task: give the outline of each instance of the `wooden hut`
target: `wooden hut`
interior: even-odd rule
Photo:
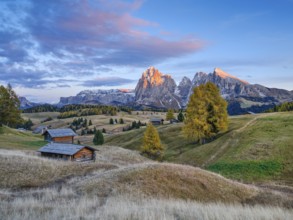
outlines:
[[[163,119],[157,118],[152,118],[151,120],[150,118],[150,123],[152,123],[154,125],[162,125],[164,121]]]
[[[67,143],[73,143],[74,140],[74,136],[78,136],[77,135],[72,129],[48,129],[43,133],[44,137],[44,141],[45,140],[49,142]]]
[[[33,130],[33,133],[36,134],[44,134],[44,133],[48,128],[48,126],[44,125],[40,125],[42,126],[39,126]]]
[[[73,144],[57,143],[49,143],[38,150],[41,154],[41,156],[59,159],[65,160],[76,161],[82,161],[80,162],[95,160],[95,153],[96,149],[88,146],[77,145]]]

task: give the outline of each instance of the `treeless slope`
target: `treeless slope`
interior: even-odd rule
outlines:
[[[139,165],[130,166],[119,169],[108,171],[97,177],[94,176],[79,183],[78,188],[87,193],[102,196],[109,196],[117,194],[141,195],[154,198],[171,198],[193,200],[204,202],[214,202],[237,203],[243,202],[257,195],[259,192],[256,188],[228,180],[216,174],[189,166],[179,165],[164,163],[147,163]]]
[[[111,164],[101,163],[86,163],[84,164],[71,162],[67,162],[47,159],[32,155],[29,155],[23,152],[19,151],[0,150],[0,188],[11,188],[34,187],[38,187],[50,184],[68,177],[83,175],[87,174],[91,171],[96,170],[103,170],[112,169],[117,167]]]

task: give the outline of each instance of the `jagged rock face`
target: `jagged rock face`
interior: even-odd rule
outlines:
[[[187,105],[190,91],[192,87],[192,81],[187,77],[183,77],[183,78],[176,89],[175,94],[180,97],[181,97],[182,105],[184,108]]]
[[[134,102],[134,91],[132,90],[125,90],[113,89],[111,90],[88,90],[82,91],[75,96],[65,97],[61,97],[58,106],[61,106],[69,104],[94,104],[115,105],[126,105],[126,104]]]
[[[137,104],[161,108],[171,108],[176,109],[181,108],[181,99],[175,94],[176,84],[174,80],[172,79],[170,75],[165,75],[161,73],[156,69],[154,67],[150,67],[143,73],[135,89],[135,99]]]
[[[18,98],[20,102],[20,109],[25,109],[40,105],[41,104],[37,103],[31,102],[24,97],[18,97]]]
[[[250,85],[248,83],[233,76],[226,73],[218,68],[216,68],[213,73],[208,74],[201,72],[196,73],[195,77],[192,81],[192,88],[196,87],[202,84],[204,84],[208,82],[212,82],[217,85],[220,90],[223,97],[227,99],[230,99],[238,96],[242,94],[246,85]],[[189,96],[194,91],[192,90],[191,90]]]
[[[280,104],[280,103],[293,100],[293,96],[291,92],[281,89],[274,89],[269,88],[259,85],[252,85],[245,81],[239,79],[225,72],[218,68],[216,68],[213,73],[208,74],[201,72],[197,73],[192,81],[192,88],[196,87],[207,82],[211,82],[217,85],[220,90],[222,97],[226,99],[229,104],[233,104],[233,110],[229,111],[230,114],[244,113],[243,108],[249,111],[260,112],[266,109],[270,108],[275,104]],[[194,89],[191,89],[188,98],[192,93]],[[234,107],[237,106],[237,108]],[[263,106],[263,108],[260,107]]]

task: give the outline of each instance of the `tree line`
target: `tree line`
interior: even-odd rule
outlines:
[[[280,112],[293,111],[293,102],[287,102],[283,103],[279,105],[275,106],[272,108],[266,111],[267,112]]]

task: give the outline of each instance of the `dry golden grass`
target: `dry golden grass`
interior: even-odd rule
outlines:
[[[140,220],[151,220],[155,219],[166,220],[190,219],[213,220],[272,220],[289,220],[293,218],[293,211],[277,207],[230,205],[219,203],[210,203],[206,204],[189,201],[169,199],[170,200],[160,199],[151,199],[140,197],[133,197],[121,196],[110,197],[106,199],[88,195],[79,195],[70,189],[61,188],[61,189],[53,188],[51,189],[33,190],[28,191],[24,194],[16,196],[14,192],[4,191],[6,192],[0,192],[0,196],[4,194],[0,201],[0,211],[2,219],[11,220],[40,219],[49,219],[53,220],[66,219],[97,219],[106,220],[110,219],[129,220],[133,219]]]
[[[138,165],[125,167],[117,170],[112,170],[104,173],[98,178],[94,177],[80,181],[78,185],[79,189],[87,193],[102,196],[112,196],[116,194],[141,195],[152,198],[170,198],[177,199],[194,200],[202,202],[213,202],[236,203],[241,203],[256,196],[260,192],[256,188],[228,180],[218,175],[196,168],[189,166],[162,163],[145,163]]]
[[[292,207],[287,204],[293,204],[293,199],[284,197],[281,193],[278,195],[272,191],[267,192],[258,188],[229,180],[219,175],[189,166],[152,162],[142,157],[137,153],[116,147],[104,146],[98,150],[97,162],[84,164],[52,160],[41,158],[30,151],[26,152],[20,151],[0,150],[0,180],[0,213],[1,219],[123,219],[237,219],[293,219]],[[291,209],[278,208],[279,204]],[[263,204],[270,207],[261,206],[257,204]],[[250,203],[257,206],[249,206]],[[241,204],[246,204],[245,208]]]
[[[33,187],[40,187],[71,176],[85,175],[94,170],[106,170],[115,168],[116,166],[112,164],[100,163],[77,163],[61,161],[54,160],[42,158],[32,155],[25,154],[24,152],[18,151],[0,150],[0,187],[5,188]]]

